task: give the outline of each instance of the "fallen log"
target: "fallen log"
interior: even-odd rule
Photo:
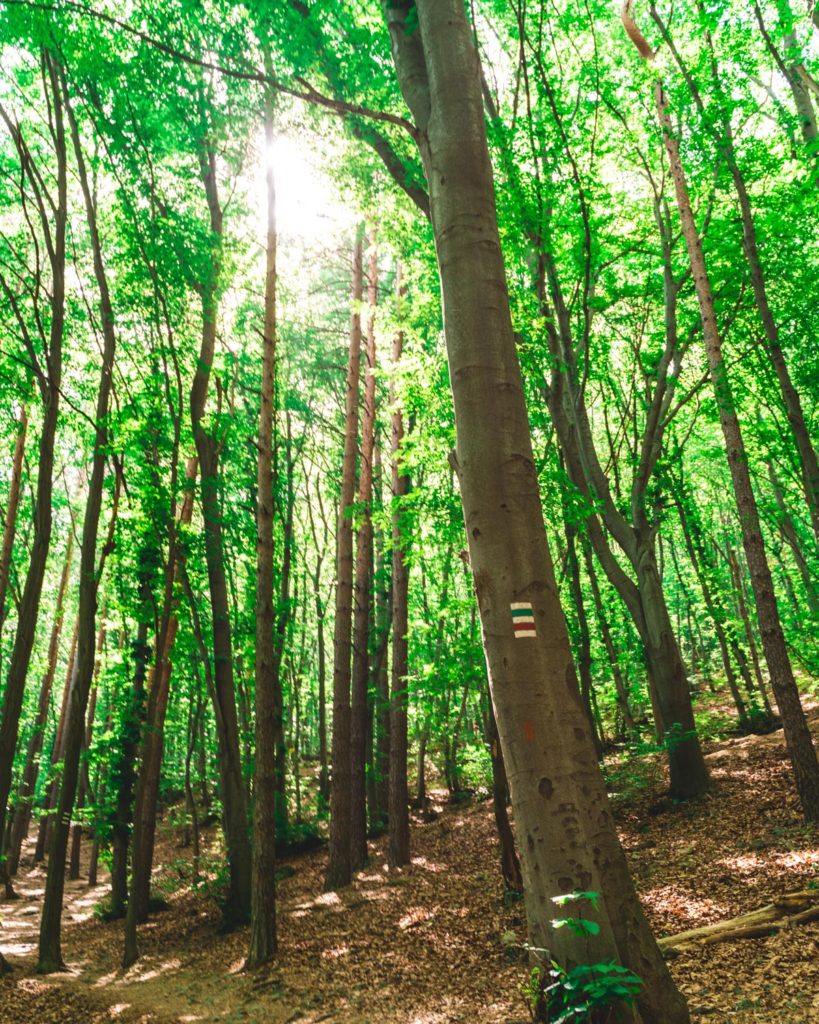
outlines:
[[[660,938],[658,942],[661,949],[681,949],[727,941],[764,937],[785,929],[800,925],[819,917],[819,890],[810,890],[786,894],[771,903],[756,910],[724,921]]]

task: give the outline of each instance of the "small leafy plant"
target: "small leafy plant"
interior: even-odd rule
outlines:
[[[521,989],[533,1020],[539,1024],[613,1024],[621,1018],[621,1010],[626,1006],[632,1005],[641,987],[640,978],[627,968],[613,961],[586,965],[577,965],[567,970],[554,961],[550,961],[550,968],[535,966]],[[554,928],[568,928],[578,937],[590,937],[600,933],[600,925],[595,921],[581,917],[563,917],[551,920]],[[595,911],[598,907],[598,894],[594,892],[574,892],[553,898],[558,906],[589,903]],[[541,957],[547,951],[529,949]]]

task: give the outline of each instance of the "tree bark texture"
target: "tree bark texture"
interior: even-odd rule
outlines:
[[[443,298],[444,322],[457,432],[456,463],[491,690],[519,834],[531,943],[565,966],[615,959],[638,973],[644,982],[635,1009],[626,1009],[624,1019],[649,1024],[681,1024],[689,1019],[685,1003],[673,984],[639,904],[615,830],[577,682],[548,546],[523,388],[511,320],[481,98],[479,64],[466,11],[460,0],[417,0],[418,28],[408,27],[409,3],[386,3],[398,80],[412,114],[427,178]],[[590,889],[600,893],[600,933],[586,942],[552,927],[554,895]]]

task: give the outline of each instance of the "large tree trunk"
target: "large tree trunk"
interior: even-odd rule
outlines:
[[[253,968],[272,960],[277,950],[275,865],[276,811],[276,724],[278,697],[274,677],[274,653],[273,558],[274,554],[273,427],[275,413],[277,242],[275,176],[271,155],[274,139],[273,101],[269,93],[265,100],[265,132],[268,160],[266,176],[267,196],[267,236],[261,388],[258,440],[256,521],[257,527],[255,687],[255,757],[250,941],[246,967]]]
[[[390,737],[388,815],[389,840],[388,859],[391,867],[399,867],[410,862],[409,803],[407,768],[407,750],[408,602],[409,574],[406,557],[410,534],[405,504],[411,481],[402,464],[402,445],[404,434],[403,412],[397,392],[396,377],[402,356],[404,335],[400,328],[394,335],[392,353],[393,375],[390,392],[391,422],[391,465],[393,502],[392,525],[392,654],[390,704]],[[399,304],[402,293],[399,266],[396,285]]]
[[[79,630],[74,684],[71,688],[66,726],[64,761],[57,815],[53,823],[48,853],[48,869],[40,931],[37,969],[41,974],[63,969],[61,946],[61,919],[66,853],[78,779],[79,762],[84,736],[85,717],[95,660],[95,633],[99,579],[97,560],[97,537],[106,467],[106,451],[109,437],[107,421],[109,409],[116,341],[113,314],[97,224],[96,203],[89,183],[77,125],[70,105],[67,87],[63,81],[63,94],[84,201],[99,298],[100,322],[103,338],[102,359],[94,422],[94,444],[81,542],[79,596]]]
[[[360,308],[363,296],[363,267],[362,242],[360,236],[355,245],[353,265],[352,310],[349,356],[346,385],[345,438],[337,533],[337,577],[335,598],[332,751],[331,806],[329,856],[325,889],[332,890],[348,885],[352,878],[351,855],[351,712],[350,708],[353,553],[351,513],[355,493],[361,336]]]
[[[547,541],[525,401],[512,325],[496,215],[493,180],[481,103],[479,62],[462,0],[419,0],[386,6],[399,82],[416,122],[416,136],[426,172],[442,288],[446,342],[455,408],[457,451],[455,455],[491,689],[520,839],[528,925],[532,944],[566,967],[615,959],[640,975],[643,984],[634,1009],[623,1007],[623,1019],[651,1024],[681,1024],[689,1019],[685,1003],[672,982],[637,899],[615,828],[579,692]],[[582,939],[552,925],[555,896],[578,890],[599,892],[599,935]],[[412,6],[418,11],[418,28],[406,24]]]
[[[668,98],[659,79],[655,86],[655,101],[676,194],[676,199],[698,301],[706,353],[717,405],[757,610],[757,617],[772,685],[782,719],[787,744],[804,813],[808,820],[819,820],[819,765],[790,663],[762,537],[757,505],[752,486],[746,453],[727,367],[722,354],[722,344],[701,240],[691,205],[686,178],[680,155],[678,138],[671,121]],[[650,59],[652,51],[635,25],[632,14],[633,0],[624,0],[623,19],[627,31],[644,58]]]
[[[375,321],[377,290],[377,254],[373,244],[370,251],[368,274],[368,309],[359,478],[357,501],[358,528],[356,546],[351,707],[351,870],[355,872],[363,867],[367,859],[366,766],[367,757],[369,669],[370,665],[370,622],[371,618],[373,538],[371,508],[373,488],[373,463],[375,420],[375,370],[376,366]]]

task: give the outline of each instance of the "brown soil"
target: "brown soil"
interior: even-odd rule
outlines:
[[[218,935],[219,913],[211,892],[191,890],[189,850],[178,847],[179,831],[167,824],[159,846],[158,887],[175,888],[169,911],[157,915],[140,931],[141,960],[129,971],[121,971],[122,923],[102,923],[92,912],[106,889],[68,883],[63,948],[72,973],[39,979],[33,972],[44,875],[40,869],[17,879],[21,901],[3,904],[0,946],[18,970],[0,984],[0,1023],[35,1024],[234,1022],[293,1024],[441,1024],[459,1021],[486,1024],[522,1024],[529,1018],[519,991],[527,969],[502,943],[509,931],[524,939],[522,906],[504,904],[490,804],[477,805],[444,809],[435,822],[414,822],[412,868],[392,876],[386,871],[383,839],[374,844],[371,864],[350,889],[337,895],[321,893],[326,854],[322,850],[288,861],[295,873],[280,883],[281,958],[271,970],[248,976],[242,969],[248,932]],[[664,776],[655,759],[645,758],[615,776],[612,799],[640,892],[658,934],[670,934],[753,910],[780,893],[816,887],[819,898],[819,832],[802,823],[781,734],[738,739],[708,746],[714,785],[707,797],[691,805],[671,806],[662,799]],[[819,922],[766,938],[731,942],[677,955],[669,963],[691,1006],[693,1021],[739,1024],[811,1024],[819,1021]],[[220,857],[216,836],[209,836],[211,858]]]

